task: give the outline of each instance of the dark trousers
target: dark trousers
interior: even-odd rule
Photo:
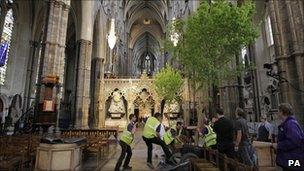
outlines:
[[[237,152],[237,157],[239,160],[241,162],[247,165],[252,166],[254,165],[254,153],[253,149],[251,145],[246,145],[244,146],[239,146],[239,148]]]
[[[152,150],[153,148],[152,144],[156,144],[161,146],[166,156],[166,160],[168,161],[171,157],[172,155],[169,149],[165,143],[166,142],[162,141],[159,137],[150,138],[147,138],[143,137],[143,139],[145,142],[148,148],[147,154],[148,158],[147,156],[147,161],[148,163],[152,163]]]
[[[132,151],[130,145],[129,145],[122,141],[119,141],[121,148],[122,148],[120,157],[119,158],[117,162],[115,167],[115,171],[119,171],[120,165],[121,167],[122,162],[125,157],[126,152],[127,154],[126,159],[125,159],[123,167],[124,167],[128,166],[132,155]]]
[[[224,154],[228,157],[234,159],[235,157],[234,144],[232,143],[225,143],[221,144],[217,144],[217,146],[218,152]],[[223,158],[220,158],[219,161],[219,166],[220,170],[224,170],[224,162]],[[234,171],[235,169],[230,165],[229,164],[228,169],[230,171]]]
[[[232,158],[234,159],[235,157],[234,144],[232,143],[226,143],[224,144],[217,144],[217,148],[220,153],[226,154],[227,157]]]

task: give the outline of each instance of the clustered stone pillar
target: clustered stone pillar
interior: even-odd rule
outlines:
[[[220,99],[221,97],[220,104],[221,102],[220,107],[221,105],[224,111],[224,115],[225,114],[231,118],[233,118],[235,117],[234,112],[235,114],[235,109],[238,107],[239,103],[239,91],[238,86],[235,82],[235,84],[228,84],[220,87]]]
[[[106,115],[105,106],[105,100],[106,102],[105,95],[105,87],[104,70],[104,64],[103,62],[102,79],[100,81],[100,85],[99,92],[100,90],[99,99],[98,109],[99,115],[98,124],[98,128],[101,128],[105,126],[105,120],[106,118],[105,113]]]
[[[63,82],[64,72],[65,48],[68,16],[70,5],[70,0],[50,0],[48,3],[48,11],[47,16],[45,37],[42,49],[43,63],[42,80],[46,80],[56,78],[58,82],[55,86],[52,91],[52,99],[57,105],[57,114],[59,111],[60,99],[62,90],[61,90],[60,86]],[[43,103],[47,97],[50,97],[50,92],[46,92],[46,82],[44,81],[41,87],[40,94],[39,103]]]
[[[286,0],[282,1],[270,0],[268,3],[272,24],[274,40],[276,58],[278,62],[279,72],[280,76],[281,76],[287,80],[283,79],[280,87],[281,98],[281,102],[288,102],[294,107],[295,113],[298,117],[299,120],[304,121],[303,116],[301,115],[304,111],[304,92],[303,94],[304,86],[304,56],[303,51],[304,47],[303,32],[304,21],[303,10],[303,0],[296,0],[292,1]]]
[[[75,127],[81,129],[88,129],[88,123],[90,100],[90,88],[91,66],[91,60],[92,46],[92,42],[87,40],[78,40],[78,50],[79,48],[78,61],[77,74],[78,74],[77,78],[76,97],[76,118]]]
[[[67,27],[68,15],[69,10],[70,0],[50,0],[49,18],[47,24],[47,29],[45,45],[44,54],[43,76],[49,76],[47,75],[55,76],[59,76],[60,83],[64,82],[63,81],[65,54],[65,47]]]
[[[100,89],[101,75],[102,59],[99,57],[94,57],[92,61],[92,67],[91,78],[91,100],[91,108],[90,115],[92,115],[93,119],[93,128],[98,128],[99,118],[100,118],[98,114],[99,112],[99,104]]]
[[[39,46],[39,42],[35,41],[30,41],[30,57],[28,62],[27,73],[27,77],[28,79],[26,81],[26,90],[24,100],[26,102],[23,109],[25,110],[29,108],[30,106],[30,100],[32,92],[34,86],[32,86],[32,85],[34,81],[33,73],[34,69],[34,63],[37,50]]]

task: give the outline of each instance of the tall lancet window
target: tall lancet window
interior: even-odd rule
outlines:
[[[273,35],[272,29],[270,16],[268,15],[266,18],[265,23],[266,33],[268,46],[272,46],[274,44]]]
[[[146,57],[145,58],[145,68],[147,73],[150,73],[150,67],[151,63],[149,54],[147,53]]]
[[[4,25],[1,39],[0,54],[0,85],[4,85],[6,74],[7,66],[7,62],[9,57],[9,53],[11,42],[13,28],[14,24],[14,20],[13,13],[12,9],[9,9],[6,15]]]

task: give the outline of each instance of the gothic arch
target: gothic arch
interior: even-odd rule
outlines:
[[[159,25],[160,23],[164,32],[165,28],[165,20],[164,16],[166,16],[168,15],[168,11],[167,4],[165,0],[157,1],[143,1],[139,2],[139,1],[126,0],[125,5],[124,18],[129,20],[130,21],[127,28],[128,28],[129,31],[133,24],[136,19],[136,17],[139,17],[142,13],[142,9],[146,7],[150,8],[152,10],[150,14],[152,14],[153,17],[158,19]]]
[[[138,70],[138,62],[141,57],[145,54],[151,53],[152,58],[156,62],[153,62],[154,68],[154,73],[160,67],[163,60],[160,58],[164,55],[161,55],[162,51],[161,50],[162,45],[161,41],[165,36],[165,27],[166,21],[165,16],[167,16],[168,11],[167,2],[163,0],[159,1],[133,1],[127,0],[125,2],[124,15],[126,23],[126,31],[130,36],[127,43],[129,49],[128,58],[130,62],[128,67],[132,69],[130,75],[138,75],[142,72]],[[145,38],[148,34],[149,41],[146,41]]]
[[[160,45],[161,43],[161,37],[162,39],[161,33],[156,31],[151,28],[140,28],[140,31],[136,32],[131,38],[131,40],[129,44],[129,48],[133,49],[135,44],[138,40],[143,34],[148,33],[152,35],[158,42]]]
[[[148,56],[152,57],[152,60],[153,70],[150,71],[153,72],[149,74],[151,74],[157,71],[160,66],[161,62],[160,46],[158,40],[156,40],[154,36],[147,32],[145,33],[143,33],[137,40],[134,46],[133,51],[134,53],[132,57],[132,70],[135,75],[139,74],[142,72],[142,68],[141,63],[143,57],[145,57],[145,54],[151,54]]]
[[[151,116],[154,114],[155,108],[155,100],[151,94],[147,89],[143,88],[137,95],[134,101],[133,100],[134,110],[134,114],[138,117],[136,118],[141,118]]]

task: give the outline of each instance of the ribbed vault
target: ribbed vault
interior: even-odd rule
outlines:
[[[126,21],[126,30],[129,35],[128,43],[128,47],[134,51],[128,57],[132,59],[129,67],[132,67],[131,75],[138,75],[142,72],[145,67],[144,64],[145,58],[149,58],[151,66],[150,70],[150,74],[155,73],[162,64],[161,64],[163,56],[160,50],[162,39],[164,38],[166,18],[168,11],[167,4],[165,0],[126,0],[124,6],[125,4],[125,11],[124,13]]]
[[[151,75],[157,71],[160,65],[160,61],[159,59],[161,55],[160,52],[160,47],[158,42],[154,37],[154,36],[147,32],[143,34],[137,39],[137,40],[134,46],[134,56],[133,60],[134,62],[132,67],[133,73],[133,74],[137,75],[142,73],[143,70],[145,70]],[[149,69],[147,66],[145,66],[145,59],[148,55],[150,59]]]

